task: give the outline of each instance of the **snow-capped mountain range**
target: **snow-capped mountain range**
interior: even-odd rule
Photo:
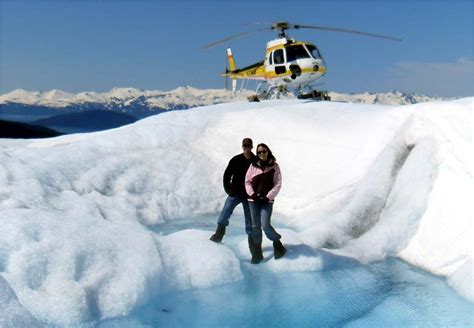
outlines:
[[[148,116],[162,111],[184,109],[239,100],[243,100],[256,92],[249,90],[243,90],[234,97],[230,91],[223,89],[198,89],[187,86],[168,91],[154,90],[145,90],[134,88],[114,88],[108,92],[101,93],[93,92],[70,93],[59,90],[41,91],[27,91],[18,89],[0,96],[0,105],[4,114],[22,114],[22,112],[34,110],[39,111],[55,111],[59,110],[71,112],[93,109],[101,109],[125,112],[138,117]],[[442,99],[438,97],[432,97],[411,93],[409,94],[396,91],[387,93],[375,93],[345,94],[333,92],[329,93],[333,101],[360,103],[399,105],[411,104]]]
[[[149,108],[172,109],[183,106],[188,107],[200,106],[229,101],[233,99],[231,93],[225,90],[211,89],[202,90],[190,87],[180,87],[171,91],[151,90],[145,90],[133,88],[114,88],[108,92],[101,93],[93,92],[83,92],[76,94],[66,92],[59,90],[52,90],[43,92],[37,91],[27,91],[20,89],[15,90],[11,92],[0,96],[0,104],[12,103],[16,103],[28,105],[36,105],[60,108],[64,108],[73,105],[81,105],[90,103],[99,104],[111,107],[120,106],[126,107],[138,103],[142,104]],[[244,96],[249,91],[245,91],[242,95]]]

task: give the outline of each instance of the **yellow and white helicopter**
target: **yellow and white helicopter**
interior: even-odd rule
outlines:
[[[257,63],[238,69],[235,64],[234,58],[231,49],[227,49],[228,60],[230,69],[221,75],[232,80],[232,90],[235,94],[237,79],[250,80],[261,80],[257,87],[257,95],[248,99],[255,102],[261,99],[267,99],[278,98],[292,89],[300,99],[309,98],[320,100],[331,100],[326,91],[313,90],[311,85],[321,79],[325,74],[327,69],[326,64],[317,46],[311,43],[300,41],[287,37],[285,31],[291,29],[314,29],[363,35],[398,41],[398,38],[353,30],[329,27],[292,24],[285,22],[271,23],[271,27],[240,33],[212,43],[205,46],[205,48],[210,48],[233,39],[237,39],[256,32],[278,30],[278,38],[267,43],[265,58]]]

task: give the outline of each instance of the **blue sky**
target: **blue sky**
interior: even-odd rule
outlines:
[[[256,34],[204,51],[204,45],[239,32],[266,27],[252,23],[285,20],[295,23],[346,28],[399,37],[404,42],[392,42],[379,39],[348,34],[309,30],[288,31],[292,37],[317,44],[328,65],[328,72],[321,88],[339,92],[383,92],[394,90],[442,96],[474,96],[474,76],[473,33],[474,9],[472,0],[378,1],[374,0],[348,1],[255,1],[78,1],[18,1],[0,0],[0,94],[19,88],[30,90],[43,90],[58,89],[70,92],[93,91],[103,92],[115,87],[130,87],[167,90],[186,85],[201,88],[224,88],[224,80],[218,74],[225,69],[226,47],[232,47],[237,66],[245,66],[263,59],[266,42],[277,35],[270,32]]]

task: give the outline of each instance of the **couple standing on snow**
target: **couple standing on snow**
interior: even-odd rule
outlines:
[[[257,157],[252,153],[253,143],[251,138],[245,138],[242,142],[243,153],[235,156],[231,159],[224,173],[223,180],[224,188],[228,196],[217,222],[217,229],[210,239],[215,242],[220,242],[225,234],[225,230],[233,211],[238,204],[242,203],[245,220],[245,229],[248,236],[248,243],[252,258],[251,263],[256,264],[263,260],[262,245],[262,227],[268,239],[273,241],[275,259],[282,257],[286,251],[280,240],[282,236],[277,233],[270,223],[274,200],[281,187],[281,175],[279,166],[269,147],[262,143],[257,146]]]

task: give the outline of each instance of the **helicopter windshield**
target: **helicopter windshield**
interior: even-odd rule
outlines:
[[[322,58],[322,57],[319,51],[316,46],[315,46],[311,44],[306,44],[307,49],[308,49],[314,59]]]
[[[308,58],[310,57],[303,45],[293,45],[286,47],[287,61],[288,62],[304,58]]]

